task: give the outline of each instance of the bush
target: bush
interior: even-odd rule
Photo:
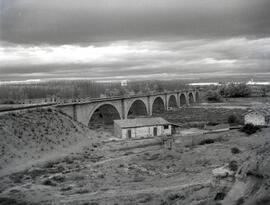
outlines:
[[[15,104],[15,101],[11,100],[4,100],[3,104]]]
[[[240,97],[247,97],[251,95],[251,88],[245,84],[242,83],[240,84],[231,83],[231,84],[225,86],[220,89],[220,94],[224,97],[233,97],[231,98]]]
[[[236,160],[235,162],[234,160],[230,162],[229,165],[229,169],[232,171],[237,171],[238,170],[238,166]]]
[[[222,192],[218,192],[220,193],[217,193],[214,199],[215,200],[223,200],[225,198],[226,194]]]
[[[212,90],[208,91],[206,95],[206,99],[210,102],[222,102],[222,98],[220,94],[216,91]]]
[[[245,124],[242,128],[241,131],[244,132],[249,135],[256,133],[259,129],[260,131],[260,127],[252,124],[251,123],[247,123],[249,124]]]
[[[270,203],[270,196],[265,196],[261,198],[256,201],[256,205],[269,205]]]
[[[234,124],[239,123],[239,119],[238,116],[237,116],[234,114],[233,114],[229,116],[228,119],[228,123],[230,124]]]
[[[213,139],[206,139],[202,140],[199,144],[200,145],[211,144],[215,142]]]
[[[231,153],[236,154],[240,153],[241,152],[240,149],[236,148],[238,147],[234,147],[232,148],[231,149]]]
[[[133,182],[141,182],[145,180],[146,179],[142,176],[140,176],[136,175],[133,179]]]
[[[48,186],[57,186],[57,184],[51,180],[50,179],[46,179],[45,182],[44,180],[42,184]]]
[[[244,200],[242,196],[241,198],[240,198],[236,201],[236,205],[239,205],[244,204]]]
[[[185,196],[182,195],[178,193],[174,193],[176,194],[170,194],[168,197],[168,198],[170,201],[174,201],[180,199],[182,200],[185,199]]]
[[[215,126],[219,124],[220,123],[210,121],[210,122],[207,123],[208,126]]]

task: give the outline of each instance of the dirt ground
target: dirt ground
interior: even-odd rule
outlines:
[[[45,111],[41,114],[52,121],[59,126],[59,130],[65,130],[68,126],[70,130],[64,141],[68,146],[62,149],[56,145],[51,150],[46,146],[47,142],[34,144],[37,146],[42,145],[46,151],[44,155],[34,149],[27,148],[29,152],[27,156],[40,154],[39,161],[28,166],[20,166],[22,169],[5,171],[5,167],[19,166],[17,153],[13,153],[15,159],[8,161],[2,165],[0,172],[0,204],[23,204],[27,205],[38,204],[90,205],[105,204],[112,205],[139,204],[168,205],[172,204],[195,205],[208,205],[215,197],[217,193],[213,188],[213,177],[212,170],[235,160],[239,167],[248,160],[256,155],[259,148],[270,143],[270,128],[265,128],[258,132],[249,136],[238,130],[232,130],[218,133],[198,134],[191,136],[200,139],[191,144],[183,141],[185,132],[174,137],[175,141],[172,150],[166,149],[161,143],[160,138],[155,138],[139,140],[123,141],[114,140],[107,131],[90,131],[78,124],[61,127],[64,123],[74,122],[59,113],[50,114]],[[15,115],[16,120],[11,120],[13,116],[2,119],[1,124],[2,133],[7,134],[6,128],[7,124],[16,128],[14,122],[26,122],[25,114]],[[33,125],[36,135],[43,132],[44,123]],[[28,132],[33,134],[29,123],[23,136],[29,136]],[[6,151],[1,160],[13,155]],[[7,144],[14,144],[20,141],[7,141]],[[12,130],[9,137],[17,137]],[[231,148],[237,148],[239,152],[233,153]],[[37,113],[32,113],[32,118],[36,119]],[[31,158],[24,157],[24,164]],[[9,150],[21,150],[16,146]],[[189,136],[194,132],[186,132]],[[75,130],[80,129],[79,135]],[[78,142],[73,141],[72,135]],[[55,154],[49,156],[50,152]],[[62,132],[64,137],[66,132]]]

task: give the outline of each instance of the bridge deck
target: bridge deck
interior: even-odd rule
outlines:
[[[69,103],[59,104],[56,106],[67,106],[81,104],[85,104],[97,102],[111,101],[127,99],[139,98],[144,97],[155,96],[167,94],[173,94],[187,92],[193,92],[198,90],[182,90],[180,91],[173,91],[157,93],[149,94],[137,95],[113,97],[97,98],[93,98],[86,101],[77,102],[79,101]]]
[[[129,99],[138,98],[154,96],[162,95],[167,94],[172,94],[188,92],[193,92],[198,90],[181,90],[179,91],[171,91],[158,93],[144,94],[140,95],[122,96],[111,97],[99,98],[93,98],[77,99],[73,102],[67,103],[56,103],[58,102],[52,103],[42,104],[38,104],[32,105],[34,104],[24,105],[20,106],[22,107],[9,108],[0,110],[1,114],[3,112],[5,112],[20,110],[24,110],[36,108],[47,107],[52,106],[57,107],[61,107],[73,105],[78,105],[92,103],[98,102],[111,101]]]

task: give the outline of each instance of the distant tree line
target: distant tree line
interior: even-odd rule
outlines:
[[[208,91],[206,95],[207,100],[213,102],[221,102],[223,98],[229,98],[244,97],[248,97],[251,95],[252,91],[251,87],[243,83],[238,84],[234,83],[229,83],[231,84],[220,86],[222,87],[215,87],[209,90]]]
[[[224,97],[229,97],[233,98],[238,97],[248,97],[250,96],[252,92],[251,87],[243,83],[239,84],[231,83],[228,85],[223,85],[219,91],[220,95]]]
[[[186,88],[186,86],[184,82],[178,80],[168,81],[134,81],[128,82],[127,86],[122,87],[120,82],[105,83],[83,80],[73,81],[53,81],[37,83],[27,84],[8,84],[0,85],[0,103],[15,103],[25,99],[51,98],[51,97],[63,99],[74,99],[90,97],[91,98],[97,98],[102,96],[106,97],[117,96],[122,96],[136,94],[142,94],[154,92],[162,92],[166,90],[171,91]]]

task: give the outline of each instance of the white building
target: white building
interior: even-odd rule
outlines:
[[[128,83],[128,81],[126,80],[121,80],[121,85],[122,87],[126,87]]]
[[[132,119],[118,120],[114,120],[114,130],[115,136],[116,136],[123,139],[140,138],[155,136],[166,135],[171,135],[172,133],[172,126],[169,122],[164,119],[160,117],[157,117],[153,118],[138,118]]]
[[[270,110],[268,109],[256,109],[258,110],[253,110],[246,113],[244,118],[245,124],[249,124],[250,123],[254,125],[261,126],[270,126]]]

